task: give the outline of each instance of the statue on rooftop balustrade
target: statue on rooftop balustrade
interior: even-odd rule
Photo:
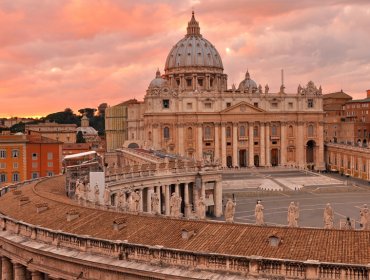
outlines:
[[[139,208],[141,197],[139,193],[139,191],[133,191],[132,193],[131,191],[130,210],[130,211],[134,212],[138,212],[139,210]]]
[[[206,205],[205,200],[203,196],[201,196],[197,202],[197,217],[200,219],[205,219],[206,215]]]
[[[153,214],[159,214],[161,213],[160,208],[160,201],[158,193],[154,192],[151,195],[151,209]]]
[[[170,216],[175,217],[179,217],[180,215],[180,211],[182,199],[174,192],[171,197],[170,200]]]
[[[96,182],[94,189],[94,198],[95,204],[100,204],[100,198],[99,200],[100,192],[99,187],[97,183]]]

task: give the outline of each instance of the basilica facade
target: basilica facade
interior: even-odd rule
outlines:
[[[253,80],[251,74],[247,71],[241,84],[228,87],[227,76],[224,72],[222,60],[214,45],[202,36],[199,25],[193,14],[188,24],[186,35],[172,47],[167,57],[163,74],[158,70],[154,78],[150,83],[143,101],[132,100],[107,109],[106,127],[108,152],[123,146],[158,150],[198,160],[218,163],[226,167],[292,166],[303,168],[324,169],[323,116],[322,90],[311,81],[304,86],[299,85],[296,93],[287,93],[283,83],[278,92],[270,92],[268,84],[262,86]],[[124,129],[118,134],[113,128],[123,125]],[[112,112],[124,112],[121,116]]]

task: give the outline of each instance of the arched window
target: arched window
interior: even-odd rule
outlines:
[[[192,139],[193,137],[193,131],[192,127],[188,127],[187,132],[187,139]]]
[[[276,125],[273,125],[271,129],[271,135],[273,136],[277,136],[277,129]]]
[[[152,139],[152,134],[150,130],[148,133],[148,138],[150,142]]]
[[[164,127],[163,131],[164,139],[169,139],[170,137],[170,132],[169,127]]]
[[[294,133],[293,135],[293,127],[291,124],[288,128],[288,135],[289,137],[293,137]]]
[[[308,137],[313,137],[314,135],[314,128],[312,124],[311,124],[309,125],[308,126]]]
[[[211,128],[210,126],[206,126],[205,128],[204,135],[205,133],[204,138],[207,139],[211,139],[212,135],[211,134]]]
[[[229,138],[231,137],[231,127],[227,127],[226,130],[226,137]]]
[[[239,131],[239,136],[241,137],[245,137],[245,126],[241,125],[243,126],[240,126]]]
[[[254,137],[258,137],[259,136],[258,127],[259,126],[255,126],[253,130],[253,135]]]

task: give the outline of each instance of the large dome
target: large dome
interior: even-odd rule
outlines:
[[[187,33],[184,38],[179,41],[171,50],[167,57],[165,67],[165,71],[174,70],[178,68],[189,67],[208,67],[220,69],[222,72],[223,66],[221,58],[218,52],[214,46],[200,34],[200,30],[199,23],[195,19],[193,11],[191,20],[188,24]]]

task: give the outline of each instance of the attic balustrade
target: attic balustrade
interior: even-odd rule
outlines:
[[[221,273],[231,273],[263,277],[275,277],[277,279],[285,279],[285,277],[297,279],[337,279],[360,280],[369,280],[370,265],[339,264],[333,263],[321,263],[313,260],[301,261],[279,259],[265,258],[258,256],[238,256],[223,254],[199,252],[194,252],[183,250],[167,248],[158,245],[154,246],[130,243],[125,240],[123,241],[118,240],[114,241],[73,234],[32,225],[0,214],[0,230],[31,239],[38,242],[50,244],[55,246],[73,249],[88,253],[101,255],[122,260],[149,263],[153,265],[168,265],[216,272]],[[2,238],[0,242],[6,242],[7,238]]]

